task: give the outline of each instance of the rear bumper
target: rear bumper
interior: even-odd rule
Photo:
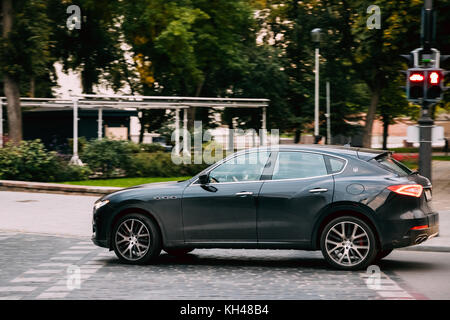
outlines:
[[[427,214],[425,218],[405,220],[401,225],[397,225],[397,230],[403,230],[398,233],[397,237],[393,237],[392,241],[391,246],[387,246],[393,248],[398,248],[410,246],[422,243],[427,240],[433,238],[439,234],[439,214],[437,213]],[[412,228],[416,226],[422,226],[425,225],[429,226],[423,229],[413,230]]]

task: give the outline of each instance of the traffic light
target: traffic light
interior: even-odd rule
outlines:
[[[443,96],[443,92],[447,89],[444,85],[444,76],[448,72],[440,68],[409,68],[406,73],[407,74],[406,89],[407,99],[414,101],[421,99],[434,102],[441,100]]]
[[[439,100],[442,98],[442,94],[444,90],[443,83],[443,70],[441,69],[428,69],[426,73],[427,78],[426,85],[426,89],[425,96],[426,100]]]
[[[407,70],[406,91],[407,99],[410,100],[415,100],[419,99],[424,98],[425,73],[422,69],[412,68]]]

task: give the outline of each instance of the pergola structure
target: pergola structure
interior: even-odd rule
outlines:
[[[54,109],[57,110],[69,108],[73,108],[73,155],[71,159],[71,163],[76,164],[82,164],[78,154],[78,109],[89,109],[98,111],[98,138],[102,139],[103,117],[103,110],[134,110],[163,109],[175,111],[175,127],[176,137],[175,146],[179,151],[180,110],[185,110],[191,107],[234,108],[262,108],[261,129],[266,130],[266,109],[269,104],[269,99],[235,98],[219,98],[197,97],[157,96],[110,95],[83,94],[79,95],[72,95],[69,99],[49,98],[21,98],[21,106],[29,108],[44,108],[50,110]],[[0,97],[0,147],[3,147],[3,120],[2,113],[3,105],[7,104],[5,97]],[[187,117],[187,112],[183,112],[183,150],[187,150],[187,138],[186,140],[188,118]],[[261,144],[265,145],[265,140],[262,136]]]

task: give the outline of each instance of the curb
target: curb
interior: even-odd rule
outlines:
[[[92,195],[99,196],[111,193],[118,190],[123,189],[119,187],[84,186],[63,184],[53,183],[31,182],[24,181],[4,180],[0,180],[0,191],[19,191],[26,192],[49,193],[67,194],[82,195]]]
[[[410,251],[414,251],[431,252],[450,252],[450,247],[448,246],[422,246],[418,247],[412,247],[400,248],[396,250]]]

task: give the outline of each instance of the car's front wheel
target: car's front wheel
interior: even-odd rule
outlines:
[[[377,254],[376,241],[373,230],[362,220],[358,218],[350,216],[343,216],[330,221],[325,227],[321,235],[321,249],[325,259],[331,265],[336,268],[346,270],[355,270],[365,268],[374,261]]]
[[[113,248],[118,258],[123,262],[133,264],[144,264],[149,262],[160,254],[161,250],[161,237],[158,228],[150,218],[142,214],[137,213],[135,214],[128,214],[119,219],[115,225],[113,232]]]

